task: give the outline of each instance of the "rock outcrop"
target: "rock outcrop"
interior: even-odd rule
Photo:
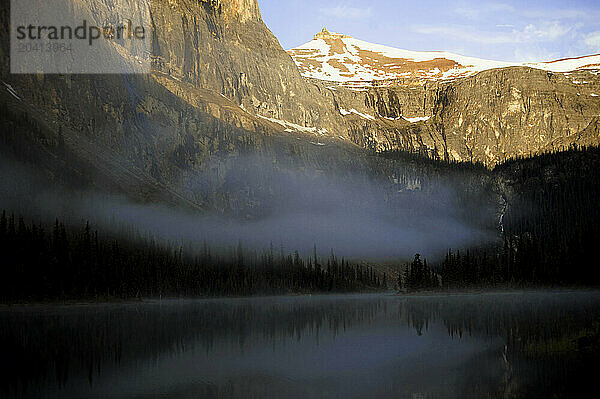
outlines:
[[[407,149],[427,150],[442,158],[464,161],[479,161],[491,166],[508,158],[567,148],[572,145],[599,145],[600,137],[593,128],[600,112],[600,74],[593,70],[577,71],[569,74],[555,73],[524,67],[513,67],[486,71],[471,77],[451,82],[434,82],[421,86],[372,87],[360,92],[340,87],[335,90],[336,103],[345,109],[356,108],[362,115],[374,115],[376,120],[355,120],[354,132],[361,131],[352,138],[358,143],[376,150]]]
[[[304,127],[320,129],[333,126],[335,117],[331,99],[321,95],[319,89],[305,81],[300,75],[289,55],[283,50],[275,37],[262,22],[256,0],[215,0],[209,1],[180,1],[174,2],[152,1],[152,10],[154,33],[153,65],[156,74],[163,74],[180,81],[221,94],[252,114],[288,122]]]

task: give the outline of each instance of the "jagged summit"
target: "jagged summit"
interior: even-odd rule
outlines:
[[[347,38],[351,38],[351,36],[345,35],[339,33],[331,32],[325,27],[320,31],[320,32],[314,35],[314,40],[322,39],[323,40],[331,40]]]
[[[324,27],[323,30],[315,35],[312,41],[288,51],[293,58],[303,76],[322,80],[358,84],[369,84],[374,81],[408,80],[422,83],[427,81],[450,80],[469,76],[485,70],[515,66],[525,66],[555,72],[568,72],[579,69],[600,69],[600,55],[587,56],[540,63],[513,63],[469,57],[442,51],[426,52],[404,50],[359,40],[347,35],[331,32]]]

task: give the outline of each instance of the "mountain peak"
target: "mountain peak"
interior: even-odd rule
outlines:
[[[423,84],[428,81],[451,80],[470,76],[485,70],[515,66],[527,67],[555,72],[568,72],[579,69],[600,69],[600,56],[586,56],[549,62],[529,63],[517,63],[497,61],[464,56],[442,51],[410,51],[367,42],[343,34],[331,32],[324,27],[310,42],[288,51],[294,60],[302,75],[306,77],[355,85],[371,85],[375,81],[391,83],[400,81],[412,84]]]
[[[338,33],[332,32],[330,32],[325,26],[320,32],[314,35],[314,40],[322,39],[324,40],[337,39],[348,38],[352,38],[349,36]]]

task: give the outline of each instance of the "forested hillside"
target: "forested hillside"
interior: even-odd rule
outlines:
[[[504,205],[500,218],[501,238],[498,245],[488,244],[477,247],[450,249],[444,259],[429,267],[417,258],[407,266],[407,272],[399,281],[406,290],[435,289],[441,288],[449,289],[543,286],[597,286],[600,282],[600,271],[595,250],[600,234],[600,149],[596,147],[586,148],[574,148],[568,151],[510,160],[496,167],[492,172],[501,189]]]
[[[3,260],[0,270],[0,302],[60,300],[97,300],[160,297],[239,296],[317,292],[351,292],[381,290],[387,285],[386,276],[375,272],[371,267],[352,265],[343,259],[339,259],[332,253],[330,258],[322,261],[315,256],[309,260],[302,259],[297,252],[288,254],[271,249],[261,253],[243,249],[241,244],[228,251],[214,251],[204,244],[197,255],[192,255],[181,247],[160,244],[151,239],[133,234],[103,234],[93,230],[89,223],[79,228],[68,227],[57,220],[53,226],[47,227],[34,223],[26,223],[23,218],[3,212],[0,218],[0,250]]]

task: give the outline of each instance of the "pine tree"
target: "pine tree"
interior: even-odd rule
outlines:
[[[0,238],[3,238],[7,233],[8,221],[6,215],[6,211],[3,211],[1,216],[0,219]]]

